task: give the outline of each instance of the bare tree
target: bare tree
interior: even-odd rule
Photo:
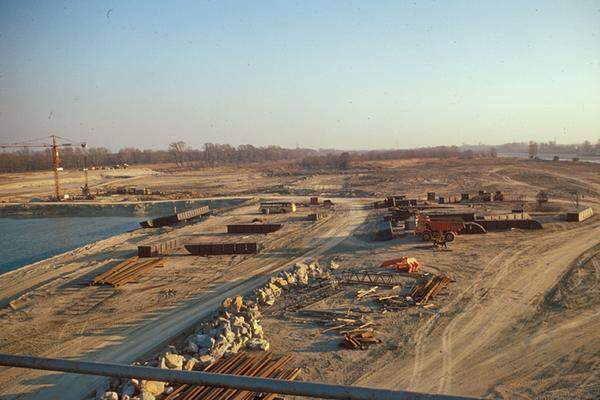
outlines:
[[[175,160],[176,165],[179,166],[184,166],[184,156],[186,148],[186,143],[182,141],[177,141],[179,142],[174,142],[170,143],[169,147],[169,151],[173,156]]]

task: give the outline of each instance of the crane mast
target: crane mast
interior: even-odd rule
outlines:
[[[60,154],[58,145],[56,139],[56,135],[51,135],[52,139],[52,147],[53,161],[54,169],[55,191],[55,198],[59,201],[61,200],[60,185],[60,177],[59,173],[60,169]]]
[[[65,147],[71,147],[75,144],[80,145],[84,150],[86,147],[86,142],[59,143],[57,139],[65,139],[56,135],[51,135],[47,138],[51,138],[51,143],[30,143],[26,142],[9,144],[0,144],[0,148],[50,148],[53,160],[54,184],[54,197],[56,201],[61,201],[61,191],[60,176],[59,172],[63,170],[60,164],[60,148]],[[87,186],[87,168],[84,167],[86,175],[86,188]]]

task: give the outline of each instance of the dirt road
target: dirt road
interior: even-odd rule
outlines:
[[[407,365],[405,359],[386,358],[376,363],[370,373],[358,380],[357,384],[438,393],[484,396],[512,393],[510,386],[501,383],[527,382],[533,393],[535,387],[543,384],[544,379],[534,375],[543,365],[547,368],[575,354],[597,354],[600,350],[600,340],[597,334],[600,330],[600,310],[597,306],[572,315],[556,324],[545,324],[539,310],[544,298],[566,271],[578,262],[581,254],[589,251],[600,250],[600,222],[596,222],[571,230],[550,232],[542,239],[524,241],[521,246],[502,249],[472,280],[472,284],[456,296],[436,314],[432,316],[414,333],[414,357],[412,365]],[[600,274],[596,270],[595,283],[600,282]],[[555,373],[564,374],[569,371],[562,370]]]

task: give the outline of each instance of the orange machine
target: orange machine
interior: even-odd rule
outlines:
[[[421,236],[423,241],[430,241],[435,237],[442,237],[447,242],[452,242],[459,233],[459,232],[465,228],[465,224],[463,221],[451,220],[436,220],[432,221],[428,215],[418,215],[416,218],[416,225],[415,234]]]
[[[404,257],[384,261],[381,265],[381,267],[389,268],[393,268],[400,272],[408,272],[406,273],[418,272],[419,268],[419,264],[416,258],[406,256],[402,256]]]

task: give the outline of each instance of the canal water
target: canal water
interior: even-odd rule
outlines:
[[[107,217],[37,217],[33,218],[5,217],[0,218],[0,274],[31,263],[36,262],[96,241],[137,228],[139,228],[139,221],[144,218],[129,216],[111,216]]]
[[[31,214],[27,216],[19,216],[11,214],[0,216],[0,274],[103,239],[129,231],[140,227],[139,222],[147,219],[171,214],[176,211],[180,212],[207,205],[213,210],[239,205],[247,200],[243,198],[237,199],[179,200],[172,202],[159,202],[146,205],[141,215],[135,215],[135,211],[140,211],[135,204],[130,207],[122,205],[97,209],[93,205],[81,205],[75,208],[66,203],[53,207],[49,206],[37,207],[29,205],[23,209]]]

